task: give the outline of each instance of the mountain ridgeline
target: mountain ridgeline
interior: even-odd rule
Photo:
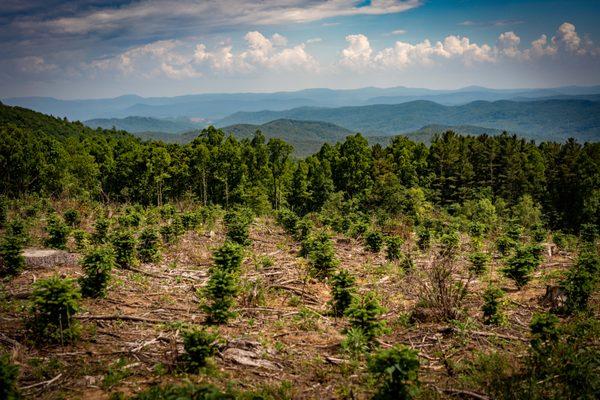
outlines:
[[[555,98],[566,99],[595,99],[600,92],[600,86],[584,87],[571,86],[546,89],[492,89],[476,86],[452,90],[439,90],[402,87],[380,88],[370,87],[355,89],[339,90],[320,88],[286,92],[264,93],[214,93],[168,97],[142,97],[134,95],[127,95],[109,99],[61,100],[49,97],[2,98],[2,103],[28,108],[44,113],[76,120],[86,120],[100,118],[121,118],[136,116],[159,118],[174,118],[185,117],[202,119],[213,123],[217,120],[239,111],[247,111],[251,112],[265,110],[281,111],[299,107],[330,107],[357,106],[381,104],[396,104],[419,100],[431,101],[444,105],[460,105],[479,100],[489,101],[506,100],[526,100]]]
[[[570,137],[574,137],[582,141],[596,141],[600,139],[600,102],[570,99],[566,100],[513,101],[498,101],[494,102],[478,101],[458,106],[446,106],[428,101],[418,101],[389,105],[377,105],[331,108],[302,107],[283,111],[240,112],[218,121],[218,127],[244,123],[260,124],[277,119],[311,120],[328,122],[370,136],[392,135],[415,131],[432,124],[451,125],[468,125],[518,133],[527,138],[538,140],[564,140]]]

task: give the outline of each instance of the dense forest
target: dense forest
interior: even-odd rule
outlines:
[[[0,117],[1,137],[2,194],[11,197],[27,195],[81,197],[93,200],[140,203],[146,205],[158,205],[192,196],[205,205],[246,205],[259,214],[285,205],[301,215],[319,210],[337,193],[352,207],[410,216],[417,224],[425,217],[418,211],[436,204],[453,213],[466,201],[488,198],[500,208],[513,206],[527,196],[542,207],[545,221],[550,228],[577,232],[583,222],[600,224],[600,143],[578,143],[572,140],[562,143],[543,142],[538,145],[515,136],[458,136],[450,131],[435,137],[429,147],[415,143],[401,136],[395,137],[389,146],[369,146],[366,139],[356,134],[333,146],[326,144],[315,154],[301,160],[291,159],[292,147],[276,138],[267,139],[258,131],[252,139],[237,140],[212,127],[203,130],[193,142],[187,145],[165,144],[161,142],[143,142],[124,131],[92,130],[78,122],[72,123],[16,107],[2,106]]]
[[[600,391],[599,303],[600,142],[534,142],[510,134],[465,136],[448,131],[435,135],[428,146],[396,135],[387,146],[372,145],[358,132],[334,144],[325,143],[316,153],[299,159],[288,142],[259,132],[240,140],[210,125],[187,145],[142,140],[125,131],[98,129],[20,108],[0,104],[0,399],[34,398],[187,399],[289,399],[293,398],[398,399],[464,398],[485,399],[593,399]]]

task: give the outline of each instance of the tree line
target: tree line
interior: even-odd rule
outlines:
[[[201,131],[193,142],[183,145],[141,140],[123,131],[91,129],[80,123],[47,116],[23,108],[1,106],[0,113],[0,194],[14,198],[34,194],[56,197],[79,197],[105,201],[161,204],[191,197],[202,203],[225,206],[244,205],[259,213],[285,206],[300,214],[317,211],[337,197],[363,210],[380,210],[393,215],[416,215],[415,210],[424,204],[439,205],[449,210],[469,200],[487,198],[499,204],[514,205],[526,194],[541,206],[549,228],[576,231],[582,223],[600,224],[600,143],[554,142],[537,143],[506,133],[496,136],[461,136],[449,131],[434,137],[429,147],[402,136],[395,136],[388,146],[371,145],[361,134],[352,135],[336,145],[324,144],[318,152],[304,159],[293,159],[292,146],[279,139],[267,139],[259,130],[252,139],[239,140],[211,126]]]

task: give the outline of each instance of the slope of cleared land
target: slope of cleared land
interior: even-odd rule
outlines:
[[[19,383],[26,398],[69,398],[106,399],[113,392],[135,393],[153,384],[184,381],[211,382],[221,387],[231,386],[242,389],[260,389],[270,393],[280,393],[282,398],[366,398],[372,390],[363,362],[350,359],[340,346],[347,323],[328,314],[330,295],[328,283],[309,277],[305,259],[298,256],[299,245],[269,218],[260,218],[251,225],[251,244],[243,265],[242,292],[237,299],[238,316],[227,324],[216,328],[224,341],[211,366],[198,375],[176,373],[174,366],[182,350],[181,332],[186,326],[203,323],[205,317],[200,310],[201,296],[199,291],[207,281],[212,251],[225,240],[220,224],[186,233],[179,243],[166,248],[161,263],[140,265],[136,270],[116,270],[106,299],[83,299],[83,309],[77,317],[83,324],[82,338],[74,345],[36,347],[25,334],[23,321],[27,314],[27,303],[32,283],[54,274],[76,278],[83,274],[76,262],[28,269],[4,285],[0,329],[0,345],[14,354],[23,371]],[[335,235],[335,251],[342,265],[358,278],[359,292],[376,291],[388,311],[385,316],[391,331],[380,339],[383,348],[400,342],[418,350],[422,363],[420,373],[425,398],[448,397],[478,391],[461,378],[461,372],[477,354],[498,350],[510,350],[511,357],[518,359],[527,353],[529,331],[528,322],[535,311],[541,310],[540,299],[559,272],[573,263],[569,253],[548,253],[532,281],[520,292],[498,274],[499,260],[493,260],[489,279],[508,291],[507,324],[503,327],[489,327],[481,323],[481,293],[489,278],[476,279],[472,284],[466,303],[467,317],[456,323],[410,322],[408,316],[418,301],[424,271],[430,266],[432,251],[415,255],[415,269],[406,273],[397,265],[386,262],[384,255],[366,252],[361,241]],[[463,237],[459,276],[466,277],[464,254],[469,245]],[[404,251],[414,248],[414,240],[408,232]]]

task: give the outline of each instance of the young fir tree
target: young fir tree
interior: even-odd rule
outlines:
[[[38,340],[64,344],[64,343],[73,341],[78,337],[79,331],[77,321],[72,318],[79,311],[79,301],[81,294],[71,279],[63,279],[57,276],[46,279],[41,279],[34,283],[34,287],[32,295],[31,316],[30,326]]]
[[[522,288],[530,281],[532,272],[539,266],[541,260],[540,259],[539,249],[535,246],[521,246],[516,249],[515,253],[507,262],[506,266],[502,269],[502,273],[508,278],[512,279],[515,283],[518,289]]]
[[[218,335],[203,329],[193,329],[183,333],[184,351],[183,360],[189,372],[196,373],[198,369],[206,365],[209,358],[215,354],[218,350],[217,345]]]
[[[404,241],[400,236],[395,235],[389,236],[386,240],[386,257],[388,261],[396,261],[401,259],[402,255],[402,245]]]
[[[381,232],[375,231],[369,231],[365,237],[365,241],[366,249],[371,252],[376,253],[380,252],[384,242],[383,236]]]
[[[0,240],[0,262],[1,260],[0,276],[10,276],[18,274],[25,265],[25,259],[22,253],[26,240],[26,236],[21,228],[19,221],[11,221],[11,222]]]
[[[331,306],[333,314],[337,316],[343,316],[345,312],[350,305],[355,291],[355,279],[348,270],[339,270],[339,272],[331,277],[331,291],[332,295]]]
[[[96,298],[105,296],[108,284],[111,277],[111,272],[115,265],[115,257],[112,249],[105,247],[91,249],[82,259],[81,264],[84,274],[79,280],[82,296]]]
[[[152,263],[160,261],[161,257],[160,246],[160,237],[158,232],[156,228],[152,227],[145,227],[140,234],[138,242],[137,251],[139,259],[144,263]]]
[[[114,251],[116,265],[121,268],[126,268],[134,266],[137,262],[136,253],[136,239],[132,232],[127,230],[120,230],[114,233],[111,243]]]
[[[414,398],[419,393],[419,385],[418,374],[420,363],[417,351],[403,345],[399,345],[388,349],[381,350],[373,355],[370,359],[368,365],[369,372],[378,380],[380,385],[378,391],[373,398],[381,400],[406,400]]]
[[[482,307],[484,323],[490,325],[500,325],[504,322],[506,318],[502,310],[504,293],[500,288],[490,285],[485,291],[483,295],[484,303]]]
[[[45,228],[48,236],[45,240],[45,245],[51,248],[60,249],[66,249],[66,246],[70,229],[68,225],[57,215],[53,214],[48,219],[47,224]]]
[[[386,322],[380,319],[385,310],[381,306],[376,295],[372,292],[367,292],[364,296],[354,297],[345,314],[348,318],[351,327],[362,330],[368,341],[369,346],[375,347],[375,338],[385,332]]]

